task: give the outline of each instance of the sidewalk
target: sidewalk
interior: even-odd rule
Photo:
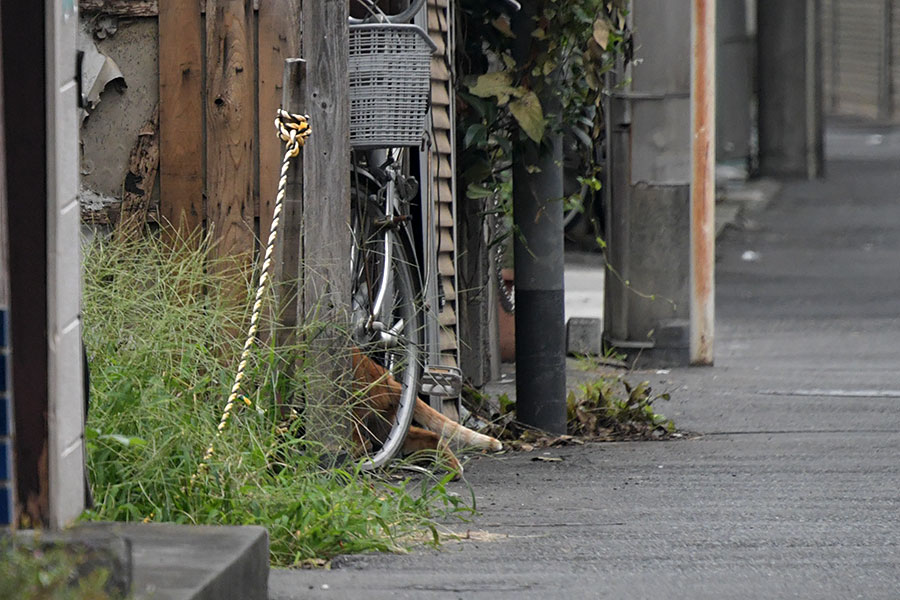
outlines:
[[[476,458],[467,465],[467,479],[477,497],[480,516],[456,529],[471,532],[468,540],[406,555],[371,555],[337,560],[333,571],[271,571],[269,596],[274,600],[305,598],[427,599],[432,598],[825,598],[896,598],[900,571],[900,272],[900,136],[886,135],[875,145],[871,131],[847,129],[828,133],[842,143],[822,181],[786,183],[779,198],[746,230],[726,230],[719,242],[716,367],[635,374],[652,379],[671,391],[673,400],[659,408],[686,430],[703,435],[684,441],[603,444],[545,450],[563,462],[535,462],[535,452]]]

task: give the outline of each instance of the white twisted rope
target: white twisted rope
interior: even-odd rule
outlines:
[[[287,178],[291,158],[298,156],[311,132],[307,116],[290,113],[279,108],[274,122],[278,137],[286,144],[270,229],[259,280],[256,291],[250,323],[232,388],[218,425],[215,437],[206,450],[202,460],[192,478],[192,483],[199,474],[208,468],[208,463],[215,451],[215,441],[227,426],[240,393],[248,360],[257,335],[263,299],[270,284],[270,274],[275,245],[284,201]],[[251,399],[245,395],[241,399],[248,407],[253,405]]]

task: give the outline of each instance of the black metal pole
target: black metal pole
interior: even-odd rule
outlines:
[[[516,409],[518,419],[524,423],[554,433],[566,433],[566,404],[564,292],[562,145],[560,136],[551,125],[541,146],[528,142],[518,144],[515,150],[513,170],[513,217],[517,232],[514,244],[515,290]],[[535,25],[533,18],[542,2],[528,2],[515,17],[513,25],[519,43],[516,49],[518,62],[522,65],[536,48],[532,45],[541,43],[530,35]],[[559,112],[549,85],[540,99],[546,117]]]

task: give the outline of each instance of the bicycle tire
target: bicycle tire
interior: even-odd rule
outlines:
[[[352,289],[353,331],[354,342],[367,356],[387,369],[402,386],[397,409],[390,424],[384,422],[378,432],[370,432],[376,450],[360,463],[363,471],[384,467],[399,453],[412,420],[421,374],[421,350],[423,342],[420,303],[420,287],[412,252],[403,225],[386,226],[377,224],[384,214],[376,202],[357,198],[354,204],[352,230],[354,238],[354,249],[351,266],[353,276]],[[371,327],[372,311],[377,299],[377,292],[386,289],[379,322],[391,332],[385,341],[384,331]],[[389,283],[384,286],[385,260],[389,260]]]

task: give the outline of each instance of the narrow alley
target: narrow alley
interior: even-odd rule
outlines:
[[[822,180],[787,182],[770,206],[719,238],[717,270],[717,366],[646,374],[673,394],[670,404],[659,407],[683,430],[699,435],[681,441],[602,444],[546,450],[562,462],[535,462],[533,453],[517,453],[471,461],[466,474],[480,512],[471,522],[453,525],[470,539],[407,555],[369,555],[336,560],[331,571],[271,571],[270,598],[568,598],[896,598],[900,570],[900,318],[900,133],[839,123],[828,130],[826,175]],[[470,488],[459,484],[457,492],[468,496]]]

